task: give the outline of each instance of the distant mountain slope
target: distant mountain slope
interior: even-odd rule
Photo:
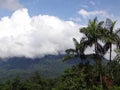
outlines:
[[[13,78],[18,75],[23,78],[26,78],[30,76],[36,71],[40,72],[40,73],[43,77],[52,78],[59,76],[63,73],[66,68],[70,68],[72,66],[80,63],[81,61],[81,60],[77,58],[75,59],[69,60],[65,62],[62,61],[62,58],[65,56],[63,55],[46,55],[45,57],[41,58],[37,58],[33,59],[22,57],[16,57],[8,58],[3,61],[4,60],[0,60],[0,80],[5,80]],[[94,61],[89,58],[87,60],[91,62],[92,62]]]
[[[26,78],[32,74],[32,73],[36,71],[40,72],[43,77],[51,78],[59,76],[63,73],[65,69],[70,67],[76,63],[63,62],[62,59],[64,55],[48,55],[42,58],[37,58],[33,59],[22,57],[15,57],[9,58],[5,60],[4,61],[0,60],[0,80],[4,80],[12,78],[18,75],[22,77],[22,78]]]

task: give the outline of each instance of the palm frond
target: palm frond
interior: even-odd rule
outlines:
[[[100,44],[98,43],[96,43],[97,49],[96,47],[96,51],[95,51],[98,55],[103,56],[104,52],[104,50]]]
[[[88,36],[89,32],[87,27],[84,27],[80,29],[80,33],[82,33],[87,36]]]
[[[113,60],[116,61],[120,62],[120,49],[115,49],[115,51],[117,54],[114,58]]]
[[[108,42],[104,44],[106,45],[103,46],[104,52],[105,55],[108,50],[109,50],[110,46],[110,44],[112,43]]]
[[[120,55],[117,54],[114,58],[113,60],[116,61],[120,62]]]
[[[95,17],[93,21],[95,23],[97,23],[97,17]]]
[[[97,25],[97,31],[96,35],[97,33],[100,34],[98,32],[104,29],[103,27],[104,21],[100,21]]]
[[[67,56],[63,56],[65,57],[61,60],[65,61],[69,60],[77,56],[75,55],[65,55]]]
[[[118,34],[120,33],[120,27],[118,30],[117,29],[115,33]]]
[[[73,40],[75,47],[79,45],[78,41],[74,38],[73,39]]]
[[[67,49],[65,52],[68,54],[74,54],[76,51],[77,50],[71,49]]]
[[[110,32],[113,32],[114,27],[117,21],[114,21],[111,26],[110,28]]]
[[[120,49],[115,49],[115,52],[118,54],[120,54]]]
[[[120,49],[120,41],[116,43],[117,48]]]

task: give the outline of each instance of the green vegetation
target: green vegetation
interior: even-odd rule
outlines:
[[[65,68],[69,68],[73,65],[77,64],[77,62],[75,63],[68,63],[72,61],[73,60],[71,60],[67,62],[64,62],[60,59],[64,57],[63,55],[48,55],[42,58],[37,58],[33,59],[22,57],[16,57],[10,58],[6,61],[5,62],[1,60],[0,63],[0,81],[4,81],[12,79],[18,75],[20,75],[18,76],[22,79],[26,79],[32,75],[35,71],[37,71],[42,74],[40,75],[46,78],[54,78],[59,76],[62,75],[63,71],[64,73]],[[77,61],[76,59],[75,61]]]
[[[97,86],[98,87],[100,88],[100,86],[102,90],[111,89],[112,89],[114,83],[115,85],[116,80],[115,78],[120,79],[118,78],[120,74],[119,75],[119,71],[120,57],[120,51],[119,53],[120,45],[120,38],[119,33],[120,35],[120,29],[116,30],[116,32],[113,31],[116,21],[114,21],[114,22],[107,18],[105,22],[103,21],[98,22],[97,18],[93,19],[95,20],[89,20],[88,26],[81,29],[80,28],[80,32],[84,34],[85,35],[81,40],[79,43],[74,37],[73,40],[75,45],[75,49],[68,49],[66,50],[67,56],[66,55],[65,60],[70,59],[68,58],[73,58],[78,57],[83,60],[82,66],[83,64],[86,68],[88,66],[84,64],[88,63],[86,61],[85,63],[85,58],[89,56],[84,53],[86,49],[86,48],[90,47],[94,47],[94,51],[96,52],[90,54],[95,62],[95,65],[92,66],[96,66],[93,74],[94,78],[90,79],[93,81],[89,83],[93,83],[95,84],[89,86],[92,86],[96,84],[93,82],[95,82],[98,81]],[[104,63],[102,63],[102,59],[104,56],[108,51],[109,50],[110,50],[109,61],[106,66]],[[112,60],[112,44],[116,45],[116,49],[117,53],[116,57]],[[95,89],[91,87],[87,90],[91,89],[93,90]],[[103,46],[99,43],[101,42],[104,44]],[[90,81],[88,80],[83,80],[88,82]],[[92,73],[94,69],[92,69],[91,71]],[[85,86],[87,89],[88,84],[87,86]],[[89,73],[87,70],[87,74]],[[95,79],[95,81],[92,80]],[[83,78],[85,79],[84,76]],[[97,77],[98,79],[95,78]]]
[[[116,30],[114,33],[114,26],[116,22],[117,21],[114,22],[107,18],[105,22],[103,21],[98,22],[97,18],[93,19],[95,20],[90,20],[87,27],[82,28],[81,27],[80,32],[84,34],[84,36],[79,43],[74,37],[73,39],[75,46],[75,48],[71,48],[66,50],[67,55],[64,57],[64,61],[69,59],[74,58],[73,60],[82,60],[78,64],[73,66],[72,68],[66,69],[62,75],[58,77],[50,79],[43,78],[39,72],[37,72],[32,75],[25,80],[23,80],[18,76],[15,78],[11,80],[7,80],[6,82],[0,84],[0,90],[120,90],[120,38],[119,33],[120,35],[120,30]],[[85,54],[85,50],[89,47],[94,47],[94,52],[90,54]],[[116,46],[115,53],[116,51],[116,56],[112,59],[112,45],[114,45]],[[106,58],[104,56],[109,50],[109,62],[105,63],[104,59],[102,58]],[[89,57],[93,59],[88,60]],[[102,46],[100,42],[102,42],[103,45]],[[92,60],[94,61],[89,61]]]
[[[7,80],[6,82],[0,84],[0,90],[119,90],[120,88],[120,76],[119,78],[120,72],[120,64],[118,62],[114,61],[111,62],[113,68],[112,69],[113,72],[112,73],[114,78],[113,79],[108,75],[107,66],[102,67],[102,86],[99,78],[99,74],[97,69],[96,66],[92,65],[91,65],[88,63],[82,64],[82,63],[78,65],[71,67],[73,68],[67,69],[64,73],[64,74],[57,78],[53,79],[46,79],[42,77],[41,76],[38,72],[36,72],[27,79],[25,80],[23,80],[18,76],[15,78],[11,80]]]

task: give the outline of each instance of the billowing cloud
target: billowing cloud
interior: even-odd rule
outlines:
[[[99,15],[104,16],[108,16],[108,13],[102,10],[98,10],[97,12],[97,10],[93,11],[87,11],[83,9],[82,8],[79,12],[78,10],[78,14],[79,14],[85,18],[87,17]]]
[[[19,9],[24,7],[22,6],[24,5],[20,4],[19,0],[0,0],[0,7],[3,8],[11,10],[14,10]]]
[[[78,39],[83,36],[79,33],[79,29],[81,26],[74,23],[75,22],[69,21],[65,21],[60,19],[60,18],[53,16],[45,15],[41,15],[30,17],[28,12],[27,9],[21,9],[16,11],[10,16],[12,17],[5,17],[1,18],[0,23],[0,56],[1,58],[17,56],[20,57],[22,56],[34,58],[32,57],[41,57],[47,54],[57,54],[62,53],[67,49],[71,47],[73,47],[73,43],[72,38],[75,37]]]

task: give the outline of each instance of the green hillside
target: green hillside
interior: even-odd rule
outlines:
[[[71,61],[67,62],[64,62],[62,61],[63,55],[53,56],[55,55],[49,55],[47,56],[46,56],[42,58],[38,58],[32,59],[23,57],[19,58],[21,57],[17,57],[9,58],[4,61],[0,61],[0,80],[3,81],[9,79],[11,79],[17,76],[19,76],[23,78],[24,79],[28,78],[30,76],[35,72],[37,71],[38,72],[44,77],[49,78],[54,78],[59,76],[63,73],[65,69],[70,67],[76,63],[78,62],[72,62],[74,61],[70,62]]]

